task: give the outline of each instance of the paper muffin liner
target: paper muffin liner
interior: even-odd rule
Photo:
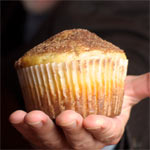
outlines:
[[[122,106],[124,91],[124,82],[126,75],[128,61],[124,59],[100,58],[102,59],[78,60],[69,62],[57,63],[51,63],[32,66],[31,67],[21,68],[17,70],[18,75],[26,107],[28,111],[35,110],[42,110],[52,118],[54,118],[61,112],[65,110],[74,110],[79,113],[84,117],[85,117],[91,114],[98,114],[108,116],[114,116],[119,115]]]

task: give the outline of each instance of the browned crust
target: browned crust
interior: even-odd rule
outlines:
[[[102,39],[94,33],[87,31],[89,30],[83,29],[72,29],[70,30],[65,30],[51,37],[42,43],[34,47],[23,55],[26,56],[32,56],[41,54],[54,53],[60,53],[73,52],[76,54],[81,53],[86,51],[99,50],[103,51],[103,53],[109,53],[107,52],[116,53],[123,53],[123,50],[109,42],[106,41]],[[23,64],[21,57],[15,64],[15,67],[24,65]]]
[[[42,43],[36,46],[26,53],[25,55],[31,55],[45,53],[54,53],[52,52],[59,53],[63,52],[62,53],[70,51],[76,52],[78,51],[76,51],[78,47],[85,47],[89,48],[87,50],[89,51],[93,49],[103,49],[112,50],[120,52],[120,48],[104,40],[103,40],[94,33],[92,33],[85,29],[73,29],[71,30],[66,30],[59,33],[51,37]]]

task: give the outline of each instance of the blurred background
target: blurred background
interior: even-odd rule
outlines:
[[[129,62],[128,74],[137,75],[145,73],[149,71],[149,20],[149,1],[137,1],[133,0],[127,1],[122,0],[116,1],[93,1],[91,0],[87,1],[83,0],[77,1],[67,0],[69,1],[57,0],[22,0],[18,1],[1,1],[1,39],[2,81],[1,91],[2,95],[1,104],[1,118],[2,128],[1,133],[2,140],[1,144],[2,149],[26,149],[31,148],[30,144],[24,140],[24,138],[12,127],[8,121],[9,115],[14,111],[20,109],[25,110],[22,96],[14,66],[15,61],[28,50],[39,43],[45,40],[56,33],[57,33],[66,29],[79,28],[87,29],[97,34],[104,39],[109,41],[118,46],[126,52]],[[122,143],[124,143],[128,140],[129,147],[137,149],[149,149],[149,100],[144,100],[134,107],[132,111],[131,116],[126,128],[126,137]]]

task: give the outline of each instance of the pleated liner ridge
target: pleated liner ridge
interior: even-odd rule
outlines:
[[[98,114],[108,116],[115,116],[120,114],[121,109],[123,100],[124,90],[124,82],[126,75],[128,61],[123,59],[100,58],[102,59],[78,60],[70,62],[60,63],[51,63],[32,66],[17,70],[18,75],[26,107],[28,111],[35,110],[42,110],[52,118],[54,118],[61,112],[65,110],[74,110],[79,113],[84,117],[88,116],[90,114]]]

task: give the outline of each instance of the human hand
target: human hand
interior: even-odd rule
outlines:
[[[54,123],[46,114],[40,111],[35,110],[28,113],[20,110],[15,112],[11,114],[9,119],[12,124],[35,148],[40,149],[50,149],[54,150],[58,149],[65,150],[69,149],[86,150],[98,150],[108,145],[117,144],[121,138],[123,134],[125,126],[129,118],[130,114],[131,108],[141,100],[149,96],[150,96],[150,87],[149,89],[150,81],[150,73],[139,76],[128,76],[126,79],[124,100],[121,115],[111,118],[99,115],[89,115],[87,118],[83,119],[81,115],[73,111],[69,110],[62,112],[56,119],[57,127]]]

